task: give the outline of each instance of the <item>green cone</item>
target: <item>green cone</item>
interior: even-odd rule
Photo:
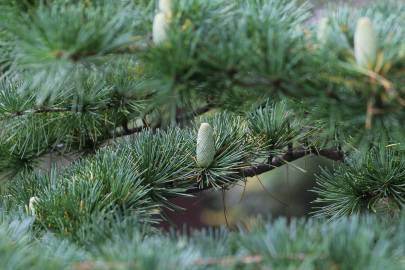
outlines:
[[[168,17],[165,13],[157,13],[154,18],[153,25],[153,41],[155,44],[159,44],[163,42],[167,39],[167,29],[170,21]]]
[[[367,68],[372,68],[375,63],[377,55],[377,37],[370,19],[366,17],[363,17],[358,20],[356,29],[354,37],[354,51],[357,64],[362,67]]]
[[[207,123],[202,123],[199,129],[197,139],[197,147],[196,151],[197,157],[197,165],[200,167],[206,168],[211,164],[214,159],[215,153],[216,153],[215,148],[215,141],[212,127]]]
[[[171,14],[171,0],[159,0],[159,11],[163,13],[170,14]]]
[[[39,200],[39,198],[34,196],[35,197],[31,197],[29,201],[29,212],[31,215],[35,215],[35,203],[36,205]]]
[[[322,18],[319,22],[317,32],[317,38],[320,43],[324,44],[327,42],[330,30],[330,22],[328,18]]]

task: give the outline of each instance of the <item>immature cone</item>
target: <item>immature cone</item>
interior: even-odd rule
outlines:
[[[377,37],[370,19],[366,17],[363,17],[358,20],[356,29],[354,37],[354,49],[356,61],[359,66],[366,68],[371,68],[375,63],[377,55]]]
[[[155,44],[159,44],[163,42],[167,39],[167,32],[168,26],[170,22],[169,17],[164,13],[160,12],[155,15],[153,23],[153,41]]]
[[[197,143],[197,147],[196,151],[197,157],[197,165],[200,167],[207,168],[212,162],[214,158],[215,154],[215,141],[212,127],[207,123],[202,123],[200,127],[198,132]]]
[[[35,215],[35,204],[37,204],[39,200],[39,198],[34,196],[35,197],[31,197],[29,201],[29,209],[28,207],[29,213],[31,213],[33,215]]]
[[[167,33],[168,27],[170,23],[172,15],[171,6],[171,0],[159,0],[159,4],[158,13],[155,15],[153,23],[153,42],[158,45],[159,44],[163,42],[167,39]]]
[[[326,43],[328,38],[329,33],[330,23],[328,18],[322,18],[319,22],[317,32],[317,37],[318,41],[322,43]]]
[[[167,15],[171,14],[171,0],[159,0],[159,12],[166,13]]]

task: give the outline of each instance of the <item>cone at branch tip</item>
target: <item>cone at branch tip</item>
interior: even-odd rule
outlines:
[[[213,162],[215,155],[216,151],[215,150],[215,140],[212,127],[207,123],[202,123],[200,126],[198,133],[197,140],[197,147],[196,151],[197,157],[197,164],[199,167],[206,168]]]
[[[37,204],[39,200],[39,198],[34,196],[35,197],[31,197],[29,200],[29,213],[33,215],[35,215],[35,204]]]
[[[365,68],[372,68],[375,63],[377,56],[377,36],[373,27],[371,20],[367,17],[361,17],[357,22],[357,24],[354,36],[354,48],[355,58],[358,65]]]
[[[154,44],[160,44],[166,40],[167,38],[167,32],[170,21],[170,18],[164,13],[160,12],[155,15],[153,23],[153,40]]]
[[[171,0],[159,0],[159,12],[165,13],[166,15],[170,15],[172,11],[171,12],[172,5]]]
[[[317,39],[322,43],[326,43],[328,38],[330,25],[330,22],[328,18],[324,17],[319,22],[317,32]]]

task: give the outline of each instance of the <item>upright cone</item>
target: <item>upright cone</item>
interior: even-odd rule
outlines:
[[[215,140],[212,127],[207,123],[202,123],[199,129],[197,139],[197,147],[196,151],[197,157],[197,165],[200,167],[206,168],[213,162],[216,151],[215,150]]]
[[[172,6],[171,0],[159,0],[158,13],[155,15],[153,23],[153,42],[158,45],[159,44],[163,42],[167,39],[167,31],[172,17],[171,4]]]
[[[163,42],[167,39],[167,31],[170,21],[168,17],[165,13],[160,12],[155,15],[153,23],[153,41],[155,44],[159,44]]]
[[[165,13],[165,14],[169,15],[171,14],[171,10],[172,6],[170,5],[172,5],[171,0],[159,0],[159,12]]]
[[[372,68],[375,63],[377,55],[377,37],[372,24],[371,20],[367,17],[363,17],[358,20],[356,29],[354,37],[354,49],[356,61],[359,66],[366,68]]]
[[[317,38],[319,42],[323,44],[327,42],[329,34],[330,28],[330,23],[329,19],[325,17],[326,18],[322,18],[319,22],[317,32]]]
[[[31,197],[29,201],[29,206],[28,211],[29,209],[30,214],[35,215],[35,203],[36,205],[39,200],[39,198],[34,196],[35,197]]]

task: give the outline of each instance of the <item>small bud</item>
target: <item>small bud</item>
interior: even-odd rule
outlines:
[[[167,14],[167,15],[171,14],[172,11],[171,10],[172,5],[171,0],[159,0],[159,12],[161,12]]]
[[[319,22],[317,32],[317,38],[319,42],[323,44],[327,42],[329,34],[330,28],[330,22],[328,18],[324,17]]]
[[[170,22],[169,17],[164,13],[159,12],[155,15],[153,23],[153,41],[155,44],[159,44],[163,42],[167,39],[167,32],[168,26]]]
[[[35,204],[37,204],[39,200],[39,198],[34,196],[35,197],[31,197],[29,201],[29,207],[28,209],[30,214],[35,215]]]
[[[197,139],[197,147],[196,151],[197,157],[197,165],[200,167],[206,168],[213,162],[216,151],[215,150],[215,141],[212,127],[207,123],[202,123],[199,129]]]
[[[358,20],[356,30],[354,36],[354,46],[355,58],[358,65],[365,68],[371,68],[375,63],[377,55],[377,37],[370,19],[366,17],[363,17]]]

